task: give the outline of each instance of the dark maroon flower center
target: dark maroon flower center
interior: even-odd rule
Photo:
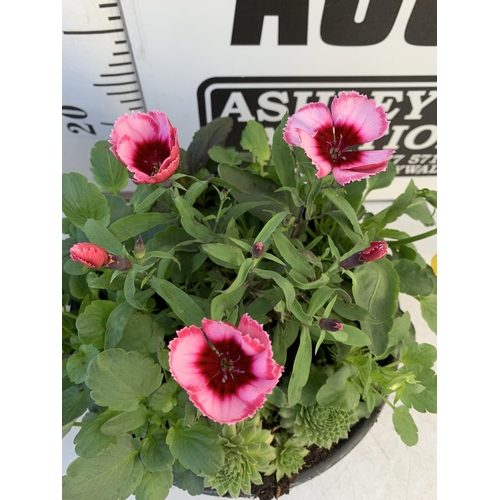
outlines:
[[[135,167],[144,173],[150,176],[153,176],[158,173],[162,164],[170,155],[170,149],[166,141],[155,140],[136,144],[135,156],[133,160]]]
[[[252,357],[245,354],[238,343],[234,339],[229,339],[221,342],[213,343],[217,351],[216,353],[208,344],[198,356],[196,364],[205,377],[208,387],[222,398],[228,395],[235,394],[239,388],[256,379],[255,375],[252,372]]]

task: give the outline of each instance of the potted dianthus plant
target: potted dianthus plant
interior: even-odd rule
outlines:
[[[64,500],[165,499],[173,485],[195,495],[204,491],[221,496],[257,495],[264,481],[291,485],[315,449],[332,453],[384,405],[392,410],[395,431],[409,447],[417,443],[417,430],[410,410],[436,412],[435,347],[418,343],[409,313],[400,308],[399,294],[411,295],[420,303],[423,317],[435,331],[436,277],[432,266],[419,255],[413,242],[436,233],[435,228],[413,235],[387,227],[405,213],[431,227],[437,202],[436,191],[418,188],[412,180],[395,200],[377,214],[364,208],[367,194],[390,185],[396,174],[390,151],[355,147],[381,138],[389,126],[384,108],[353,90],[338,94],[329,106],[316,101],[283,118],[270,142],[261,124],[249,120],[242,133],[240,147],[224,147],[233,125],[231,118],[218,118],[198,131],[185,151],[178,143],[177,130],[161,110],[118,117],[108,141],[97,142],[90,155],[94,183],[79,173],[63,173],[63,368],[63,435],[74,426],[80,427],[74,441],[77,457],[63,478]],[[137,186],[133,193],[123,193],[130,176]]]

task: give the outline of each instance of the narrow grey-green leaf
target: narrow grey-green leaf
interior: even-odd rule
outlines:
[[[223,293],[218,295],[212,300],[211,305],[211,315],[213,320],[221,321],[225,317],[227,318],[229,315],[239,303],[245,293],[246,289],[245,285],[242,285],[228,293]]]
[[[123,242],[130,238],[145,232],[154,227],[161,224],[169,225],[175,220],[175,215],[155,212],[139,214],[130,215],[118,220],[111,225],[109,229],[117,239],[119,241]]]
[[[281,233],[273,233],[273,243],[278,250],[284,260],[295,270],[299,273],[308,278],[313,279],[315,278],[315,272],[307,260],[302,255],[285,234]]]
[[[88,219],[94,219],[100,222],[106,227],[110,221],[110,210],[105,196],[101,193],[96,185],[89,183],[86,177],[76,172],[71,173],[64,173],[62,177],[62,208],[65,215],[74,225],[83,230],[85,224]]]
[[[276,272],[255,268],[253,271],[255,275],[261,278],[266,279],[272,279],[280,287],[284,294],[287,309],[291,311],[293,304],[295,300],[295,289],[288,280]]]
[[[160,385],[163,377],[160,365],[155,363],[151,358],[146,358],[134,351],[128,352],[116,348],[102,352],[89,363],[86,385],[92,390],[91,396],[98,405],[108,407],[113,410],[132,411],[138,408],[141,402],[156,390]]]
[[[127,187],[129,178],[127,169],[115,156],[110,150],[111,144],[107,141],[98,141],[91,151],[90,162],[92,165],[92,173],[95,181],[103,191],[108,191],[115,195],[121,190]]]
[[[296,185],[296,181],[295,162],[291,152],[290,147],[283,139],[283,129],[288,118],[287,112],[282,118],[280,125],[277,127],[273,136],[273,143],[271,157],[271,161],[275,168],[277,174],[282,186],[295,187]]]
[[[62,500],[116,500],[120,498],[124,499],[131,495],[142,480],[144,469],[134,445],[132,435],[122,435],[117,438],[117,443],[111,446],[98,456],[90,458],[78,458],[70,464],[67,470],[67,475],[63,477],[62,490]]]
[[[182,226],[187,233],[197,239],[205,243],[211,242],[213,238],[212,232],[205,226],[196,220],[193,209],[185,199],[179,196],[175,196],[174,201],[181,217],[181,222]]]
[[[371,340],[368,335],[361,330],[351,325],[344,324],[342,330],[347,334],[347,338],[343,342],[344,344],[352,346],[357,346],[359,347],[364,346],[368,346],[371,344]]]
[[[203,249],[216,264],[234,269],[239,269],[245,258],[242,252],[239,248],[229,245],[221,243],[211,243],[202,245]]]
[[[204,313],[191,297],[178,287],[166,280],[153,277],[150,282],[153,289],[164,299],[174,312],[185,325],[192,325],[201,326],[201,322],[204,317]]]
[[[378,189],[389,187],[396,176],[397,170],[396,166],[393,162],[389,161],[388,165],[386,170],[368,178],[368,186],[367,193],[373,190]]]
[[[312,359],[312,344],[309,329],[307,326],[303,325],[300,335],[300,341],[298,350],[294,362],[288,390],[288,398],[290,407],[294,406],[299,400],[301,395],[302,389],[306,384],[309,377],[310,368]]]
[[[254,243],[261,242],[267,245],[267,241],[285,218],[288,215],[289,211],[283,211],[276,214],[268,221],[266,223],[254,240]]]
[[[353,230],[361,237],[363,233],[360,228],[357,215],[352,206],[341,196],[334,190],[330,189],[324,191],[324,195],[338,208],[344,213],[352,225]]]
[[[109,230],[101,223],[93,219],[88,219],[83,229],[90,242],[105,248],[109,252],[116,255],[122,255],[123,246]]]

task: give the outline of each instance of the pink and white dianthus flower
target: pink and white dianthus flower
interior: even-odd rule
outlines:
[[[241,319],[237,328],[233,324],[206,319],[201,320],[203,330],[194,325],[184,328],[177,332],[177,337],[169,343],[170,355],[169,360],[172,376],[187,392],[194,405],[206,416],[219,423],[233,424],[253,415],[262,407],[266,399],[265,394],[270,394],[280,378],[283,368],[273,360],[270,338],[261,325],[246,314]]]
[[[283,136],[288,145],[302,147],[317,169],[316,177],[321,178],[331,173],[337,182],[342,185],[378,174],[387,168],[388,160],[395,150],[378,150],[356,151],[348,149],[353,146],[371,142],[380,138],[386,133],[389,124],[384,107],[376,105],[375,101],[354,91],[349,91],[334,97],[330,111],[324,103],[318,102],[311,103],[301,108],[287,120]]]
[[[118,118],[111,133],[111,150],[118,160],[124,164],[134,175],[133,181],[137,184],[153,184],[160,183],[171,177],[179,166],[180,158],[180,148],[178,142],[177,128],[173,127],[165,114],[154,110],[147,113],[134,112],[130,115],[126,114]]]

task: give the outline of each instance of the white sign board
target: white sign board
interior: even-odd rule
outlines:
[[[157,109],[166,113],[174,126],[178,127],[181,147],[187,148],[195,131],[218,116],[232,116],[235,128],[225,144],[237,146],[239,136],[248,119],[260,121],[270,136],[285,112],[292,114],[306,103],[319,100],[329,104],[336,92],[355,90],[373,98],[387,110],[391,125],[386,136],[372,144],[364,145],[365,149],[395,149],[394,161],[399,170],[393,187],[378,195],[388,199],[400,193],[412,177],[418,187],[435,189],[437,171],[436,90],[436,0],[162,0],[121,0],[120,4],[109,0],[63,0],[63,163],[65,171],[77,170],[90,177],[89,151],[96,140],[107,140],[114,120],[126,112]]]

